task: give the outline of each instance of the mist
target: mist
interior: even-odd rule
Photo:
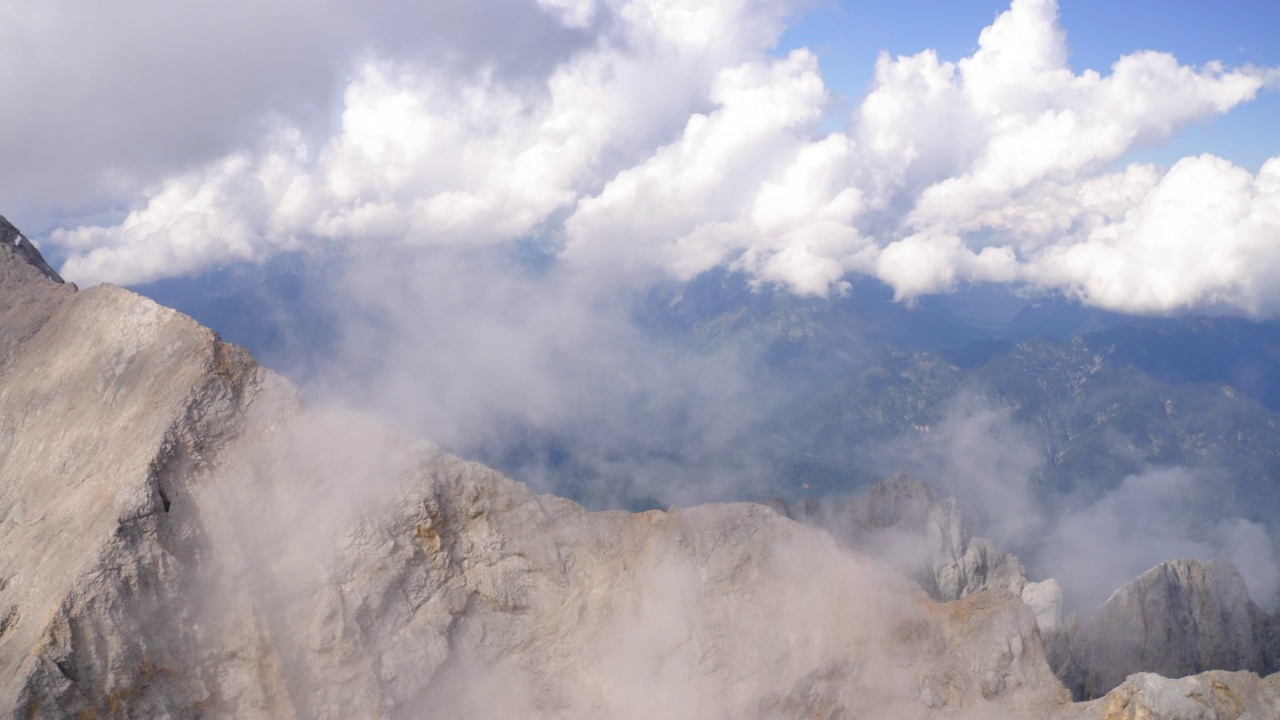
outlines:
[[[181,509],[203,508],[194,536],[204,561],[190,580],[197,630],[218,637],[215,653],[243,653],[240,643],[266,643],[271,650],[256,668],[270,712],[323,713],[325,708],[375,707],[384,717],[414,716],[423,706],[465,717],[727,717],[792,717],[796,706],[845,707],[856,713],[890,716],[917,700],[914,692],[864,692],[865,688],[915,688],[920,672],[963,673],[965,665],[936,651],[947,620],[913,595],[908,582],[883,566],[839,549],[830,538],[754,504],[710,505],[668,512],[592,513],[559,498],[542,497],[482,466],[449,456],[430,443],[414,441],[373,415],[302,401],[270,373],[249,407],[246,433],[222,449]],[[1047,670],[1034,664],[1014,670],[1042,681]],[[773,648],[778,655],[762,676],[758,659]],[[879,662],[878,653],[888,651],[902,663]],[[243,626],[245,612],[255,613],[256,625]]]
[[[976,534],[990,537],[1023,560],[1033,580],[1058,579],[1071,608],[1086,618],[1121,586],[1162,562],[1186,558],[1228,560],[1242,572],[1254,601],[1264,608],[1275,608],[1280,587],[1280,565],[1273,531],[1260,522],[1239,517],[1235,480],[1226,471],[1210,467],[1148,466],[1096,494],[1082,493],[1072,487],[1054,490],[1043,483],[1048,455],[1041,431],[1013,419],[1013,412],[990,395],[970,389],[957,394],[938,425],[901,438],[876,450],[874,464],[883,473],[893,470],[907,473],[955,496]]]
[[[1245,578],[1252,598],[1262,607],[1275,608],[1280,584],[1280,567],[1277,563],[1275,540],[1264,525],[1230,515],[1229,484],[1210,472],[1175,467],[1153,468],[1124,479],[1119,487],[1089,505],[1061,512],[1035,560],[1044,571],[1057,578],[1081,609],[1096,607],[1120,586],[1159,563],[1184,558],[1227,560],[1236,566]]]
[[[665,337],[638,318],[649,289],[599,282],[591,276],[508,253],[444,249],[356,255],[344,260],[319,313],[333,324],[323,358],[281,359],[282,369],[306,364],[299,372],[306,396],[375,413],[389,423],[467,457],[485,460],[543,491],[567,495],[595,508],[654,507],[760,496],[771,487],[769,447],[753,442],[763,421],[789,393],[788,380],[769,370],[758,347],[744,343],[697,350],[681,337]]]

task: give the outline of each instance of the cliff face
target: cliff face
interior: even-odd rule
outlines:
[[[390,432],[369,418],[336,410],[302,409],[291,387],[189,319],[118,288],[102,286],[81,292],[53,280],[13,245],[0,244],[0,657],[0,714],[6,717],[213,717],[872,718],[1109,717],[1106,702],[1073,706],[1045,661],[1035,615],[1017,596],[1000,588],[970,593],[955,602],[937,603],[902,575],[760,505],[737,504],[638,514],[594,513]],[[1224,693],[1261,713],[1280,710],[1270,686],[1254,676],[1232,676]],[[1129,708],[1163,687],[1158,678],[1130,692]],[[1212,695],[1219,680],[1205,676],[1186,681]]]
[[[205,570],[202,518],[192,495],[212,456],[236,436],[242,411],[255,393],[261,373],[244,352],[218,342],[214,334],[177,313],[146,302],[121,289],[104,286],[82,292],[52,281],[13,246],[0,245],[0,349],[0,518],[0,602],[5,618],[0,626],[0,700],[10,716],[42,711],[50,716],[92,706],[115,712],[162,713],[194,705],[203,695],[199,655],[215,651],[194,629],[195,587]],[[151,693],[140,689],[165,679],[166,691]]]
[[[48,319],[60,302],[75,291],[74,286],[64,284],[56,275],[51,278],[42,270],[48,267],[41,258],[38,264],[31,263],[31,253],[35,248],[6,220],[0,215],[0,281],[0,362],[7,364],[11,355],[21,343],[32,337]]]
[[[1235,670],[1248,669],[1271,673],[1278,671],[1275,620],[1252,603],[1243,577],[1229,563],[1180,560],[1156,566],[1115,592],[1073,639],[1073,651],[1081,668],[1079,692],[1086,697],[1097,697],[1114,688],[1133,672],[1146,671],[1176,677],[1211,670]]]

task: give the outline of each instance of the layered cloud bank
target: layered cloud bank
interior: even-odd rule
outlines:
[[[1204,312],[1270,317],[1280,310],[1280,157],[1267,162],[1256,175],[1215,156],[1188,157],[1168,168],[1119,164],[1130,150],[1162,142],[1189,123],[1228,111],[1280,82],[1278,69],[1183,66],[1170,54],[1145,51],[1123,56],[1106,75],[1069,68],[1067,39],[1053,0],[1017,0],[983,32],[973,55],[949,63],[932,51],[878,60],[873,85],[842,132],[822,133],[831,98],[814,54],[802,48],[781,58],[770,53],[795,8],[780,2],[709,0],[694,5],[653,0],[544,0],[534,12],[556,51],[531,48],[525,64],[494,54],[363,55],[342,92],[340,122],[331,133],[282,115],[244,149],[153,183],[119,223],[58,229],[47,240],[68,254],[63,275],[81,282],[139,283],[329,242],[478,246],[535,238],[553,251],[561,265],[608,281],[639,282],[664,275],[683,279],[722,265],[803,294],[830,295],[863,275],[887,281],[903,300],[980,281],[1060,291],[1101,308],[1144,313]]]

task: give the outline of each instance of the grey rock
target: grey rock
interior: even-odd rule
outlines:
[[[999,549],[990,539],[971,536],[955,498],[943,498],[937,491],[922,482],[899,474],[872,487],[869,492],[838,505],[811,501],[789,507],[775,500],[773,507],[786,515],[829,532],[845,546],[878,558],[914,580],[937,601],[951,601],[996,587],[1019,595],[1031,609],[1037,622],[1044,655],[1055,675],[1079,692],[1083,675],[1073,654],[1072,640],[1080,630],[1074,614],[1066,614],[1063,590],[1055,579],[1029,583],[1020,559]]]
[[[789,507],[775,502],[775,508],[800,521],[827,530],[845,546],[883,560],[918,583],[934,598],[946,602],[994,587],[1018,593],[1036,617],[1043,654],[1053,672],[1079,700],[1102,697],[1134,673],[1151,672],[1174,678],[1215,670],[1247,670],[1269,675],[1280,670],[1280,621],[1251,602],[1243,578],[1230,563],[1183,561],[1161,565],[1120,589],[1083,628],[1065,609],[1063,592],[1057,581],[1027,582],[1019,559],[998,550],[991,541],[970,536],[953,498],[943,498],[926,484],[898,475],[873,487],[869,493],[840,504],[808,502]]]
[[[1021,589],[1021,596],[1024,602],[1032,609],[1039,627],[1042,633],[1058,633],[1065,627],[1064,602],[1064,594],[1060,585],[1054,578],[1040,582],[1029,582]]]
[[[0,635],[0,706],[5,716],[71,716],[85,713],[162,717],[200,704],[212,682],[200,664],[202,654],[227,652],[223,637],[200,638],[191,613],[200,605],[194,584],[204,576],[200,523],[188,482],[236,429],[236,417],[261,372],[244,352],[218,342],[215,335],[189,319],[116,287],[101,286],[82,292],[51,280],[23,256],[0,249],[0,350],[0,573],[0,605],[5,617]]]
[[[15,253],[31,266],[35,268],[47,278],[57,283],[65,282],[60,276],[44,259],[37,248],[13,225],[4,217],[0,215],[0,245]]]
[[[1044,646],[1046,658],[1055,675],[1070,687],[1078,687],[1082,675],[1072,651],[1071,640],[1079,633],[1079,626],[1074,613],[1066,614],[1063,589],[1054,578],[1040,582],[1029,582],[1022,589],[1021,597],[1034,613]]]
[[[47,267],[37,251],[24,240],[15,240],[23,236],[0,216],[0,363],[4,363],[17,346],[35,334],[48,319],[58,305],[76,289],[73,285],[42,281],[48,277],[41,266]],[[39,262],[32,263],[32,251]],[[23,250],[30,247],[31,253]]]
[[[828,531],[843,545],[883,560],[918,583],[934,600],[951,601],[990,589],[1000,589],[1019,595],[1027,581],[1024,568],[1016,556],[999,550],[990,539],[972,536],[964,521],[955,497],[944,497],[921,481],[897,475],[872,487],[867,493],[837,504],[806,501],[790,507],[774,505],[792,518]]]
[[[1270,720],[1280,717],[1280,674],[1262,678],[1251,672],[1211,671],[1192,677],[1172,679],[1151,673],[1136,673],[1101,699],[1075,705],[1062,714],[1063,720]]]
[[[1122,683],[1129,675],[1142,671],[1175,678],[1213,670],[1249,670],[1268,674],[1277,671],[1274,620],[1251,601],[1243,576],[1229,562],[1186,559],[1161,564],[1116,591],[1072,639],[1072,652],[1082,672],[1076,692],[1089,698],[1101,696]]]

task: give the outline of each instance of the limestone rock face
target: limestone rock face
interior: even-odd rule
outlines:
[[[201,652],[216,652],[219,637],[203,644],[192,618],[194,580],[204,571],[198,543],[201,519],[191,499],[189,480],[236,431],[240,410],[251,398],[259,371],[245,352],[218,342],[214,334],[193,321],[118,288],[102,286],[83,292],[54,281],[28,258],[6,246],[0,249],[0,522],[0,704],[6,716],[71,716],[73,709],[101,708],[122,715],[162,715],[195,706],[207,693],[198,660]],[[145,690],[163,683],[164,691]]]
[[[1267,673],[1277,671],[1277,649],[1273,643],[1275,621],[1250,601],[1245,581],[1233,565],[1219,561],[1180,560],[1159,565],[1115,592],[1083,627],[1072,643],[1072,651],[1082,672],[1079,691],[1084,697],[1097,697],[1120,685],[1128,675],[1139,671],[1152,672],[1169,677],[1180,677],[1210,670],[1250,670]]]
[[[920,481],[898,475],[876,485],[867,493],[835,505],[808,501],[791,507],[781,506],[783,512],[798,521],[826,529],[843,545],[882,559],[918,583],[934,599],[946,602],[990,589],[1000,589],[1019,595],[1027,581],[1024,568],[1016,556],[1000,551],[990,539],[971,536],[954,497],[941,497],[937,491]]]
[[[1021,595],[1022,599],[1033,611],[1041,631],[1045,633],[1058,633],[1064,628],[1064,594],[1060,585],[1054,578],[1045,581],[1028,583],[1022,588]]]
[[[1021,597],[1034,613],[1044,646],[1046,658],[1057,677],[1061,679],[1072,689],[1078,686],[1081,672],[1072,653],[1071,640],[1080,632],[1075,613],[1066,614],[1063,589],[1057,581],[1053,578],[1039,582],[1029,582],[1022,588]]]
[[[957,582],[960,600],[940,604],[885,564],[840,547],[826,534],[749,503],[636,514],[591,512],[389,431],[370,418],[336,409],[302,407],[293,388],[189,319],[121,289],[102,285],[82,292],[55,282],[23,255],[0,248],[0,569],[0,717],[402,718],[1017,718],[1104,717],[1112,706],[1157,708],[1137,717],[1186,718],[1157,680],[1144,680],[1090,705],[1073,705],[1045,661],[1035,613],[1015,593]],[[1252,712],[1276,710],[1274,680],[1225,675],[1225,697]],[[1216,674],[1181,683],[1217,694]]]
[[[1210,671],[1193,677],[1170,679],[1151,673],[1135,674],[1103,698],[1074,706],[1064,714],[1064,720],[1268,720],[1280,716],[1280,674],[1262,678],[1251,672]]]
[[[59,278],[54,282],[43,281],[50,276],[43,271],[48,266],[25,238],[6,220],[0,216],[0,362],[5,362],[18,345],[33,336],[48,319],[60,302],[74,292],[74,286],[63,284]],[[39,262],[32,263],[32,252]]]
[[[0,244],[23,259],[27,265],[35,269],[47,278],[57,283],[64,283],[62,279],[54,269],[50,267],[36,248],[23,234],[4,217],[0,215]]]
[[[388,717],[413,716],[415,708],[437,707],[445,717],[769,717],[926,717],[943,712],[986,716],[1004,706],[1035,714],[1067,698],[1038,653],[1034,619],[1010,594],[984,593],[953,605],[937,605],[880,565],[839,550],[828,538],[755,505],[706,506],[666,513],[591,513],[560,499],[533,496],[527,489],[478,466],[437,455],[423,459],[395,512],[365,523],[349,535],[331,590],[290,613],[300,634],[308,627],[323,627],[316,644],[297,655],[311,678],[333,678],[322,695],[298,692],[306,703],[299,715],[345,716],[372,705]],[[379,618],[363,632],[362,618]]]

